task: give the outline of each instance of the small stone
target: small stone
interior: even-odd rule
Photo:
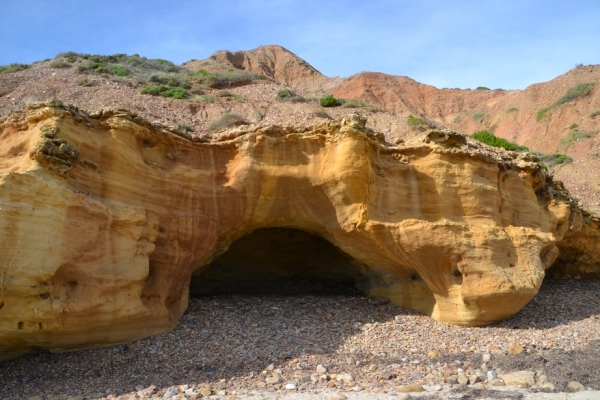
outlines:
[[[354,386],[352,389],[353,391],[358,392],[363,391],[364,389],[364,387],[360,386]]]
[[[168,388],[163,396],[163,399],[168,400],[166,399],[170,399],[174,396],[178,394],[179,394],[179,389],[176,387],[172,387]]]
[[[295,384],[289,383],[290,384],[286,384],[285,387],[286,390],[296,390],[297,388]]]
[[[534,373],[527,371],[518,371],[520,372],[515,372],[502,375],[502,379],[507,386],[515,386],[523,388],[528,388],[535,385]]]
[[[354,379],[352,375],[348,374],[337,374],[336,378],[334,378],[338,381],[342,382],[347,382],[354,381]]]
[[[235,397],[231,395],[227,397],[227,400],[235,400]]]
[[[347,397],[341,393],[337,393],[333,395],[328,399],[331,400],[347,400]]]
[[[279,375],[274,374],[274,375],[265,379],[265,382],[268,384],[276,384],[280,382],[280,378]]]
[[[464,375],[459,375],[457,379],[458,384],[463,385],[467,385],[469,383],[469,379]]]
[[[270,371],[274,370],[274,364],[269,364],[265,369],[265,370]]]
[[[447,383],[451,384],[452,385],[458,384],[458,376],[454,375],[447,378]]]
[[[199,389],[199,394],[203,396],[203,397],[207,397],[211,395],[212,393],[211,389],[207,387],[206,387]]]
[[[520,345],[516,343],[510,343],[508,347],[508,353],[513,355],[520,354],[524,352],[524,348]]]
[[[226,391],[224,390],[219,390],[221,391],[217,391],[216,394],[218,396],[224,396],[226,395]]]
[[[482,356],[482,362],[486,363],[491,361],[491,354],[489,353],[484,353]]]
[[[546,375],[538,375],[540,376],[536,376],[536,380],[538,384],[542,384],[549,381]]]
[[[438,357],[438,353],[435,351],[432,351],[428,352],[427,356],[430,358],[434,358]]]
[[[497,379],[497,373],[494,371],[488,371],[487,374],[487,380],[489,381],[493,381],[491,380]]]
[[[581,391],[585,391],[586,389],[582,384],[576,381],[572,381],[568,383],[567,388],[570,390],[578,392]]]
[[[540,385],[541,388],[552,390],[555,390],[556,388],[554,384],[550,382],[546,382]]]
[[[327,369],[321,365],[319,365],[321,364],[317,365],[316,370],[318,373],[323,374],[328,371],[327,370]]]
[[[492,382],[491,382],[493,386],[499,387],[504,386],[506,385],[504,381],[499,379],[497,379]]]
[[[482,380],[480,376],[476,375],[473,375],[469,377],[469,385],[474,385],[474,384],[482,382]]]
[[[373,372],[377,370],[377,366],[375,364],[371,364],[373,365],[370,365],[368,369],[369,369],[369,371]]]
[[[411,384],[413,385],[408,385],[402,386],[396,390],[398,391],[396,392],[407,393],[418,392],[422,392],[426,390],[420,385]]]
[[[485,389],[485,385],[482,383],[480,382],[475,384],[471,387],[474,389],[480,390],[484,390]]]
[[[256,385],[257,387],[262,388],[266,387],[266,383],[261,381],[257,382]]]
[[[444,388],[440,385],[436,385],[431,388],[435,391],[440,391]]]

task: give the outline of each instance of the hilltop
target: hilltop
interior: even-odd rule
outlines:
[[[579,66],[548,82],[532,84],[524,90],[491,89],[482,87],[471,90],[440,88],[417,82],[410,78],[377,72],[361,72],[349,77],[326,77],[304,60],[282,46],[270,45],[247,51],[218,51],[204,60],[192,60],[179,66],[164,60],[148,60],[137,55],[96,56],[65,52],[55,58],[30,65],[0,68],[0,118],[21,109],[25,103],[55,97],[84,109],[119,108],[131,110],[150,120],[178,127],[193,136],[211,135],[221,128],[247,123],[309,125],[324,119],[335,119],[353,110],[368,117],[368,127],[383,134],[390,143],[411,139],[428,126],[446,127],[468,134],[484,130],[543,154],[561,154],[565,156],[549,158],[548,166],[575,196],[593,211],[600,212],[600,178],[595,171],[600,170],[600,151],[597,140],[600,106],[599,84],[600,66]],[[339,107],[322,107],[318,100],[328,94],[342,100]]]

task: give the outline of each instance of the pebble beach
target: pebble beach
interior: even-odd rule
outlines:
[[[183,400],[210,396],[230,399],[243,396],[305,394],[347,397],[358,393],[402,397],[409,391],[439,398],[459,390],[505,390],[515,372],[526,372],[525,383],[516,385],[531,392],[583,391],[600,387],[600,280],[546,280],[538,295],[517,315],[500,323],[483,327],[461,327],[438,322],[415,311],[398,306],[381,298],[368,298],[349,287],[312,287],[306,282],[281,284],[275,294],[231,294],[190,299],[189,309],[172,331],[119,346],[66,353],[36,353],[0,363],[0,399],[123,399],[154,398]]]

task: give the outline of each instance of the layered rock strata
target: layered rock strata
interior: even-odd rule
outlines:
[[[87,113],[54,100],[29,106],[25,113],[8,116],[0,125],[0,359],[37,349],[65,350],[125,342],[171,329],[186,309],[191,280],[222,255],[236,240],[262,228],[297,229],[331,242],[345,258],[365,292],[429,314],[437,320],[464,325],[481,325],[507,318],[519,311],[537,293],[545,273],[559,255],[557,241],[587,229],[582,212],[561,185],[554,183],[532,154],[498,153],[453,132],[431,131],[416,142],[392,147],[365,126],[365,119],[356,115],[310,127],[248,126],[197,140],[121,109]]]

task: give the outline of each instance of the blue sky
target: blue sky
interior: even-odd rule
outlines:
[[[192,59],[204,59],[219,49],[244,50],[267,44],[280,44],[304,59],[327,76],[348,76],[361,71],[375,71],[408,76],[420,82],[442,87],[474,88],[478,86],[521,90],[530,84],[549,80],[580,64],[600,64],[600,0],[559,1],[433,0],[360,1],[274,0],[270,1],[152,0],[91,1],[87,0],[0,0],[0,66],[14,62],[27,63],[53,57],[59,52],[72,51],[95,54],[136,53],[149,58],[163,58],[179,63]]]

